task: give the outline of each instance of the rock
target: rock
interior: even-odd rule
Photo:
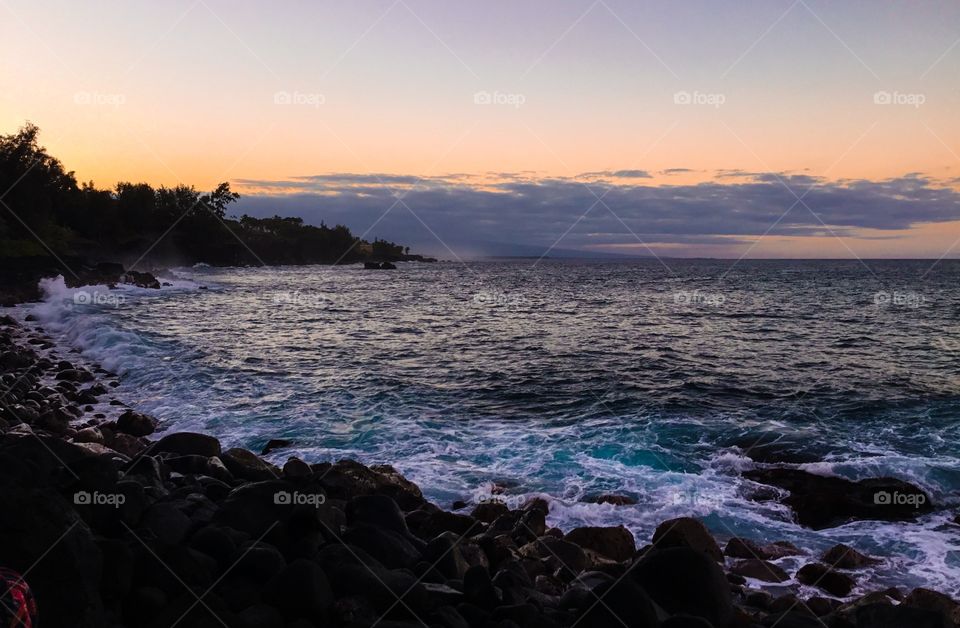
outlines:
[[[283,614],[278,610],[271,606],[263,604],[255,604],[244,609],[237,614],[233,625],[237,628],[285,628],[285,624]]]
[[[776,565],[767,561],[756,559],[745,559],[737,562],[732,565],[730,571],[735,574],[761,581],[777,583],[786,581],[791,578],[783,569]]]
[[[261,455],[266,455],[275,450],[289,447],[293,445],[293,441],[285,439],[270,439],[261,451]]]
[[[828,566],[820,563],[811,563],[803,566],[797,573],[796,577],[798,581],[809,586],[814,586],[836,597],[847,597],[855,585],[855,580],[849,575],[833,570]]]
[[[265,601],[281,610],[287,618],[306,618],[316,622],[323,622],[326,610],[333,604],[333,594],[326,575],[319,565],[312,561],[298,559],[288,565],[268,584],[264,596]]]
[[[410,533],[402,512],[393,499],[384,495],[364,495],[356,497],[348,502],[345,511],[347,524],[351,526],[361,524],[368,524],[390,530],[407,537]]]
[[[391,496],[404,511],[415,510],[426,503],[419,488],[388,465],[379,465],[371,468],[351,460],[341,460],[334,464],[314,465],[314,471],[318,476],[318,480],[329,496],[336,499],[348,500],[358,495],[378,494]]]
[[[309,465],[300,459],[295,457],[290,457],[284,465],[282,471],[285,478],[292,480],[298,480],[308,478],[312,475],[312,470]]]
[[[485,523],[491,523],[500,516],[507,513],[509,510],[508,506],[503,502],[490,500],[479,503],[470,514],[471,517]]]
[[[280,551],[273,545],[260,541],[248,541],[240,546],[231,560],[231,564],[235,564],[233,571],[235,575],[242,576],[253,582],[266,583],[278,575],[286,567],[286,560]]]
[[[95,378],[93,374],[84,369],[76,368],[60,370],[56,375],[56,379],[72,382],[87,382],[94,381]]]
[[[881,562],[880,560],[863,554],[848,546],[843,544],[838,544],[826,551],[821,558],[821,562],[839,569],[858,569]]]
[[[220,443],[217,439],[207,435],[189,432],[177,432],[163,437],[152,446],[151,452],[167,452],[182,455],[198,455],[208,457],[221,455]]]
[[[396,265],[390,262],[384,262],[380,264],[380,269],[388,270],[393,270],[398,269]]]
[[[738,537],[734,537],[729,540],[724,549],[724,554],[731,557],[749,559],[775,560],[784,557],[802,554],[800,549],[788,542],[781,541],[762,546],[751,540]]]
[[[903,600],[902,605],[925,610],[938,612],[952,625],[956,625],[960,626],[960,605],[951,597],[938,592],[923,588],[916,588],[909,593]]]
[[[81,628],[93,628],[106,625],[98,586],[101,579],[102,555],[88,528],[61,495],[48,490],[5,484],[0,487],[0,565],[27,575],[27,581],[36,598],[44,626],[69,626]]]
[[[582,527],[574,529],[566,535],[563,539],[586,549],[590,549],[612,560],[619,562],[632,559],[636,551],[635,541],[633,536],[623,525],[613,527]]]
[[[423,559],[439,571],[446,579],[462,579],[465,573],[471,566],[460,550],[461,538],[450,531],[435,538],[428,543],[423,553]]]
[[[630,628],[656,628],[660,625],[654,605],[647,593],[632,578],[623,578],[616,581],[601,584],[592,590],[592,595],[585,598],[586,608],[580,609],[582,614],[579,619],[577,625],[582,625],[588,628],[605,628],[617,626],[626,626]]]
[[[910,521],[933,510],[933,505],[928,495],[921,489],[907,482],[893,478],[875,478],[854,482],[839,477],[821,476],[797,469],[773,468],[748,470],[744,476],[752,480],[787,490],[791,494],[782,501],[792,508],[800,524],[815,529],[831,527],[856,520]]]
[[[280,472],[275,466],[265,461],[251,451],[240,448],[231,448],[221,453],[219,457],[226,467],[235,477],[253,482],[266,481],[280,478]]]
[[[206,526],[195,532],[189,539],[189,546],[215,559],[222,570],[231,566],[231,561],[237,552],[237,546],[233,537],[225,532],[223,528],[212,526]]]
[[[116,431],[139,437],[146,436],[155,432],[158,425],[158,421],[150,416],[128,409],[118,417],[116,423]]]
[[[366,524],[359,524],[350,528],[342,537],[345,542],[361,548],[388,568],[411,568],[421,560],[421,554],[411,542],[401,534],[388,529]]]
[[[523,546],[519,551],[520,555],[529,558],[546,559],[554,570],[561,569],[570,577],[575,576],[586,568],[588,562],[586,554],[580,546],[565,540],[561,540],[551,536],[544,536]]]
[[[885,604],[870,604],[858,608],[855,613],[857,626],[863,626],[871,628],[953,628],[949,622],[938,612],[905,606],[893,606]]]
[[[166,545],[177,545],[186,537],[191,525],[190,519],[177,508],[172,502],[159,502],[147,508],[143,515],[141,522],[142,527],[152,532],[153,536]]]
[[[161,288],[160,282],[149,272],[140,272],[132,270],[128,270],[125,274],[120,277],[119,281],[122,283],[127,283],[135,285],[142,288],[159,289]]]
[[[822,617],[830,614],[842,606],[842,602],[834,599],[819,596],[815,596],[808,599],[804,604],[805,607],[818,617]]]
[[[619,506],[636,505],[639,501],[632,497],[626,495],[610,494],[600,494],[598,495],[591,495],[584,498],[585,503],[608,504]]]
[[[80,443],[89,443],[104,444],[104,437],[101,431],[95,427],[89,427],[80,430],[74,438],[74,441]]]
[[[464,576],[463,581],[463,592],[466,600],[484,609],[492,609],[502,603],[499,593],[493,585],[490,579],[489,572],[483,567],[476,566],[469,569]]]
[[[703,523],[696,519],[685,517],[664,521],[657,528],[653,536],[652,542],[656,547],[661,548],[687,547],[704,553],[714,560],[723,563],[723,554],[716,542]]]
[[[717,626],[727,626],[732,619],[734,612],[729,586],[719,565],[706,553],[685,546],[654,550],[638,560],[638,564],[631,569],[631,575],[659,606],[671,614],[684,613],[704,618]]]
[[[472,517],[441,510],[437,510],[430,513],[417,527],[416,533],[422,538],[429,539],[445,532],[453,532],[461,536],[480,533],[483,529],[483,525]]]

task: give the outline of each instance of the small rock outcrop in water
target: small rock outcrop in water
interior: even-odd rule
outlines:
[[[836,526],[855,520],[909,521],[934,510],[931,500],[923,490],[907,482],[893,478],[868,479],[855,482],[842,478],[817,475],[802,470],[782,468],[763,468],[744,472],[745,478],[784,489],[791,494],[782,501],[793,509],[799,523],[810,528],[819,529]]]
[[[0,468],[0,566],[20,572],[36,597],[42,628],[146,627],[308,628],[354,626],[473,628],[556,627],[731,628],[819,626],[861,628],[955,626],[960,607],[950,596],[919,588],[905,596],[890,590],[849,598],[860,577],[857,570],[880,563],[841,544],[796,571],[779,560],[802,552],[788,543],[733,538],[726,542],[727,562],[707,528],[696,518],[679,518],[664,522],[641,551],[627,528],[592,526],[563,531],[548,526],[549,501],[538,497],[513,510],[500,500],[462,506],[470,515],[447,512],[427,501],[418,487],[389,465],[367,466],[351,460],[310,464],[292,456],[280,467],[243,448],[226,447],[209,434],[165,431],[154,418],[119,405],[115,418],[95,419],[77,405],[106,401],[108,388],[96,380],[97,368],[53,358],[26,341],[41,332],[5,316],[0,321]],[[803,600],[794,580],[822,592]],[[777,587],[778,597],[756,587],[767,583]],[[267,450],[289,446],[289,441],[270,441]]]

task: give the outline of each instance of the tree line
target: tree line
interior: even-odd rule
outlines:
[[[204,262],[213,265],[348,263],[373,260],[390,261],[406,258],[404,247],[384,240],[364,241],[354,236],[346,226],[307,225],[297,217],[257,218],[245,215],[238,217],[227,215],[229,207],[241,197],[225,181],[209,192],[198,191],[192,186],[154,187],[146,183],[121,182],[113,189],[98,189],[93,182],[78,182],[75,175],[38,143],[39,127],[28,123],[16,133],[0,136],[0,258],[56,255],[126,262],[148,253],[147,259],[159,264]]]

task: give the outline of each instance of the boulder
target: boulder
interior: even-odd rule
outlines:
[[[189,432],[179,432],[166,435],[154,444],[151,448],[152,453],[168,452],[180,455],[198,455],[208,457],[221,455],[221,449],[219,441],[215,438],[207,435]]]
[[[232,448],[220,453],[219,457],[229,471],[237,478],[254,482],[266,481],[280,478],[280,472],[275,466],[265,461],[251,451],[240,448]]]
[[[564,540],[571,542],[583,548],[592,550],[614,561],[623,561],[632,559],[636,551],[635,541],[633,536],[623,525],[613,527],[584,527],[576,528],[565,535]]]
[[[821,563],[810,563],[802,567],[796,574],[797,580],[803,584],[816,587],[836,597],[847,597],[857,582],[850,575],[836,571],[830,567]]]
[[[393,499],[384,495],[361,495],[350,500],[347,504],[345,512],[348,525],[368,524],[390,530],[405,536],[410,534],[403,514]]]
[[[761,581],[774,583],[785,582],[791,578],[783,569],[776,565],[767,561],[752,558],[738,561],[731,566],[730,571],[735,574]]]
[[[943,616],[953,625],[960,625],[960,604],[949,596],[938,592],[923,588],[916,588],[909,593],[903,600],[902,605],[920,609],[939,612]]]
[[[727,626],[733,618],[734,610],[730,589],[722,570],[712,557],[703,552],[686,546],[654,550],[639,559],[637,564],[632,567],[630,574],[658,605],[671,614],[684,613],[706,619],[716,626]]]
[[[880,560],[863,554],[852,548],[843,544],[838,544],[826,551],[820,559],[821,562],[839,569],[858,569],[881,562]]]
[[[678,547],[687,547],[704,553],[714,560],[723,563],[723,554],[715,540],[703,523],[696,519],[685,517],[665,521],[660,524],[654,533],[652,541],[655,546],[662,549]]]
[[[856,625],[872,628],[954,628],[940,612],[911,607],[905,605],[895,606],[879,603],[863,605],[855,611]]]
[[[739,537],[734,537],[729,540],[724,549],[724,554],[736,558],[770,560],[774,560],[789,556],[799,555],[803,553],[800,549],[788,542],[780,541],[764,545],[760,545],[752,540]]]
[[[630,628],[658,628],[659,624],[656,610],[653,602],[645,591],[632,578],[624,578],[612,582],[602,583],[593,589],[593,595],[585,597],[586,608],[580,609],[581,614],[577,624],[590,628],[605,628],[617,626],[626,626]]]
[[[919,487],[895,478],[873,478],[855,482],[839,477],[817,475],[798,469],[774,468],[765,468],[746,471],[744,477],[760,483],[778,487],[789,492],[789,496],[782,500],[795,512],[799,524],[816,529],[838,526],[853,520],[913,521],[917,516],[931,512],[934,508],[929,495]]]
[[[128,409],[118,417],[116,424],[116,431],[139,437],[146,436],[155,432],[158,425],[158,421],[150,416]]]
[[[270,439],[266,444],[261,451],[261,455],[266,455],[275,450],[289,447],[293,445],[293,441],[285,439]]]

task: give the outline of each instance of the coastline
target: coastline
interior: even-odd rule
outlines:
[[[170,625],[187,613],[179,625],[232,625],[415,625],[487,625],[509,620],[518,625],[617,625],[617,618],[628,625],[821,625],[819,616],[830,625],[934,625],[955,619],[956,606],[951,599],[923,590],[874,592],[851,600],[848,585],[870,560],[846,548],[804,558],[805,575],[785,573],[776,561],[798,551],[783,544],[729,539],[723,551],[701,522],[687,518],[664,521],[652,539],[636,539],[624,528],[585,528],[563,531],[547,526],[549,503],[535,499],[514,509],[497,500],[471,505],[471,515],[451,513],[427,502],[418,488],[388,466],[370,467],[351,461],[309,463],[293,458],[280,468],[247,450],[223,450],[211,435],[169,432],[174,428],[106,399],[115,377],[94,365],[79,368],[33,321],[0,320],[5,397],[0,457],[4,462],[5,517],[2,565],[25,573],[38,598],[44,625]],[[709,618],[710,624],[683,623],[667,617],[687,611]],[[803,597],[786,592],[800,580],[821,592]],[[777,597],[758,586],[783,589]]]

